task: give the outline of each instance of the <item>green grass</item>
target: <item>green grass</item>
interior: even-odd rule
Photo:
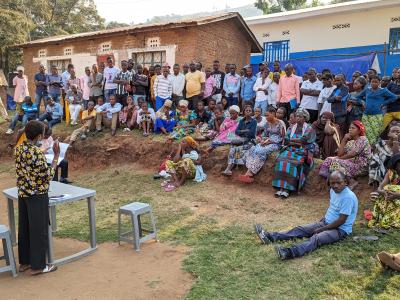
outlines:
[[[150,203],[156,215],[160,239],[170,243],[188,245],[191,249],[183,263],[183,268],[194,276],[195,281],[187,296],[188,299],[399,299],[400,283],[400,274],[389,271],[382,270],[375,258],[376,253],[383,250],[398,253],[400,245],[400,232],[393,230],[387,235],[377,234],[381,240],[374,242],[355,242],[350,238],[340,243],[323,247],[303,258],[283,262],[278,260],[272,245],[262,246],[252,232],[252,224],[256,221],[263,221],[269,229],[287,229],[292,226],[315,220],[323,214],[326,208],[327,200],[302,197],[297,197],[282,203],[275,204],[270,196],[265,196],[265,190],[251,194],[230,188],[226,185],[213,182],[213,178],[202,184],[189,183],[174,193],[165,193],[161,189],[158,181],[153,180],[151,174],[130,166],[78,173],[73,179],[77,185],[97,190],[96,203],[97,235],[99,242],[116,241],[116,233],[117,211],[120,206],[135,200]],[[86,202],[61,206],[58,212],[59,236],[86,240],[88,235]],[[359,222],[355,228],[355,234],[377,235]],[[151,281],[148,285],[155,286]],[[125,227],[129,226],[127,221]]]

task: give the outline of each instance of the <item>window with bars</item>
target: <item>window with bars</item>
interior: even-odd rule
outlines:
[[[394,55],[400,55],[400,28],[392,28],[391,30],[390,28],[389,47],[389,54]]]
[[[282,61],[289,60],[290,53],[289,50],[289,40],[282,40],[284,41],[265,42],[264,45],[264,59],[265,61],[272,62],[276,60]]]
[[[50,71],[52,66],[56,66],[60,74],[66,70],[67,70],[67,65],[71,63],[71,59],[66,59],[64,60],[48,60],[47,63],[47,69]]]
[[[132,53],[132,58],[134,62],[135,67],[140,64],[144,67],[148,67],[152,65],[158,64],[162,65],[165,64],[166,60],[166,51],[151,51],[147,52]]]

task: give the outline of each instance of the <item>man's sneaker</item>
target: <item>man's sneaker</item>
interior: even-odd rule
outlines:
[[[257,224],[254,226],[255,232],[263,244],[269,244],[273,242],[270,238],[268,234],[268,233],[265,232],[260,224]]]
[[[293,256],[289,248],[285,248],[281,246],[277,245],[276,247],[275,245],[275,249],[279,258],[282,260],[285,260],[293,258]]]
[[[9,135],[13,134],[13,131],[10,127],[6,132],[7,135]]]

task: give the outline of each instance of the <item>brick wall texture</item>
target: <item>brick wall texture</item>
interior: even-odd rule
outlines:
[[[63,49],[66,47],[73,47],[73,55],[79,55],[79,53],[90,53],[96,56],[100,44],[107,42],[112,42],[112,51],[124,50],[134,48],[145,48],[146,44],[147,38],[156,36],[160,37],[160,46],[176,45],[175,62],[181,64],[192,60],[201,61],[204,67],[211,66],[214,59],[220,60],[222,70],[226,63],[235,63],[239,68],[249,63],[249,59],[251,51],[251,43],[248,36],[239,26],[235,20],[231,19],[221,21],[192,27],[143,32],[132,34],[122,34],[118,33],[105,37],[87,37],[84,39],[62,42],[55,44],[30,45],[23,48],[25,72],[29,80],[29,88],[31,95],[34,95],[33,75],[37,72],[39,63],[33,63],[33,58],[37,58],[39,49],[46,49],[46,56],[64,56]],[[74,66],[77,68],[83,68],[86,66]],[[121,55],[119,59],[127,59]]]

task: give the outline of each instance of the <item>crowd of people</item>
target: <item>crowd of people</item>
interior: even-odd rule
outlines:
[[[180,141],[178,150],[163,162],[163,171],[170,176],[170,180],[163,181],[161,185],[167,192],[172,191],[184,184],[187,179],[204,180],[206,176],[201,167],[201,161],[207,158],[218,146],[229,145],[226,169],[221,174],[232,177],[234,166],[243,165],[247,169],[237,178],[244,183],[251,183],[273,153],[275,158],[272,185],[276,190],[275,197],[285,199],[303,188],[310,170],[314,167],[316,160],[320,159],[319,174],[323,177],[335,181],[339,186],[336,195],[345,190],[346,198],[355,198],[349,194],[358,184],[357,178],[369,175],[369,182],[376,190],[371,196],[375,202],[370,226],[393,227],[400,228],[400,193],[397,189],[400,173],[399,139],[400,131],[400,69],[395,67],[391,76],[380,78],[373,68],[365,74],[355,71],[350,81],[342,74],[334,74],[327,68],[318,73],[313,67],[300,77],[291,63],[286,65],[282,71],[280,61],[275,61],[271,71],[266,62],[260,63],[258,73],[254,74],[251,66],[246,66],[237,73],[236,64],[227,64],[222,72],[219,60],[214,61],[212,67],[204,67],[199,61],[187,64],[157,65],[148,68],[138,65],[134,68],[133,61],[121,61],[121,70],[115,66],[113,59],[109,56],[107,63],[85,68],[85,75],[77,79],[73,65],[60,75],[56,66],[51,66],[51,74],[46,74],[42,64],[34,78],[36,89],[34,102],[27,92],[27,79],[21,67],[14,83],[16,87],[14,99],[17,103],[17,111],[10,123],[8,134],[12,134],[19,121],[24,125],[30,120],[36,119],[47,123],[50,129],[65,118],[73,126],[80,125],[67,140],[73,145],[79,138],[85,139],[89,131],[100,132],[105,128],[110,128],[113,137],[119,128],[126,132],[139,128],[145,137],[154,134],[161,134],[171,141]],[[284,236],[267,234],[258,227],[258,234],[262,240],[274,241]],[[294,249],[290,252],[281,251],[281,257],[299,257],[302,252]],[[332,211],[325,221],[309,229],[325,227],[333,222]],[[203,152],[199,150],[199,143],[210,140],[209,148]],[[347,219],[338,225],[347,224],[344,233],[349,234]],[[352,214],[357,210],[357,204],[349,208]],[[42,99],[46,103],[45,109],[41,110]],[[340,240],[344,232],[340,233],[334,240]],[[336,199],[335,193],[330,197]]]

